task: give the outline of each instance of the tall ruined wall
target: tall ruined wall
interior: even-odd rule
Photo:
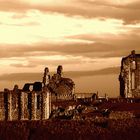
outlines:
[[[51,112],[51,109],[50,94],[48,91],[44,91],[36,92],[35,91],[29,92],[15,92],[7,90],[4,90],[6,91],[0,93],[0,120],[39,120],[48,119]]]
[[[135,81],[136,85],[135,88],[140,89],[140,57],[137,57],[136,60],[136,66],[137,68],[135,74],[136,72],[136,76]]]
[[[130,75],[131,71],[131,63],[129,62],[131,62],[129,58],[123,58],[121,64],[121,70],[119,78],[120,82],[120,95],[123,97],[127,96],[128,97],[131,91],[130,90],[130,84],[131,78],[130,77],[131,73]]]
[[[4,120],[5,118],[5,110],[4,107],[5,109],[4,99],[3,92],[0,92],[0,120]]]
[[[135,53],[133,50],[130,55],[122,59],[121,65],[121,69],[119,77],[120,85],[120,96],[123,97],[138,97],[140,94],[140,56],[139,54],[135,54]]]

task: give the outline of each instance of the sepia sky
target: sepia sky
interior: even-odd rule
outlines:
[[[6,86],[14,84],[10,78],[13,74],[18,79],[18,73],[22,74],[20,82],[25,73],[29,74],[26,79],[26,81],[33,79],[33,73],[38,73],[43,72],[44,67],[48,66],[51,71],[55,71],[58,65],[63,65],[64,69],[64,73],[68,71],[72,71],[70,75],[76,80],[78,92],[92,92],[90,91],[110,92],[109,95],[113,94],[118,95],[118,78],[119,68],[122,56],[129,55],[130,51],[135,49],[137,53],[140,53],[140,0],[60,0],[6,0],[0,0],[0,74],[0,87],[2,90],[2,86]],[[81,71],[80,75],[76,76],[75,71]],[[8,78],[3,79],[4,76]]]

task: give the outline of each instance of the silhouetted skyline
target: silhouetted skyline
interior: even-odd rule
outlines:
[[[62,0],[58,2],[53,0],[46,0],[42,1],[34,0],[13,0],[15,1],[7,0],[1,0],[0,3],[0,57],[0,89],[7,87],[13,87],[16,82],[18,85],[23,86],[25,81],[30,81],[34,80],[34,73],[42,73],[44,68],[45,67],[49,67],[51,71],[55,71],[57,65],[64,65],[64,72],[73,71],[73,73],[69,73],[69,75],[73,74],[73,77],[77,86],[77,91],[94,92],[98,90],[102,93],[107,93],[111,95],[119,95],[119,84],[118,80],[119,68],[121,64],[121,58],[128,55],[131,50],[136,50],[137,53],[140,53],[139,45],[140,43],[140,36],[139,32],[140,24],[140,6],[139,8],[140,2],[137,0],[126,0],[122,2],[121,0]],[[37,80],[41,80],[42,76],[40,74],[36,76]],[[21,78],[26,75],[23,73],[31,73],[24,79]],[[22,73],[20,80],[18,77],[18,73]],[[82,75],[77,76],[77,70]],[[13,76],[15,80],[11,80]]]

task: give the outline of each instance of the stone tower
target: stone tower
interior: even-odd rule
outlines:
[[[123,97],[127,97],[125,98],[132,97],[140,97],[140,54],[136,54],[134,50],[133,50],[130,55],[127,56],[123,58],[122,57],[121,66],[119,78],[120,84],[120,96]]]

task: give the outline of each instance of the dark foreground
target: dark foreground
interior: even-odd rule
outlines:
[[[135,140],[139,140],[140,138],[140,119],[138,118],[129,119],[121,120],[113,120],[105,118],[101,120],[96,119],[94,120],[63,120],[35,121],[19,121],[5,122],[7,121],[0,122],[0,140],[131,140],[131,139]]]

